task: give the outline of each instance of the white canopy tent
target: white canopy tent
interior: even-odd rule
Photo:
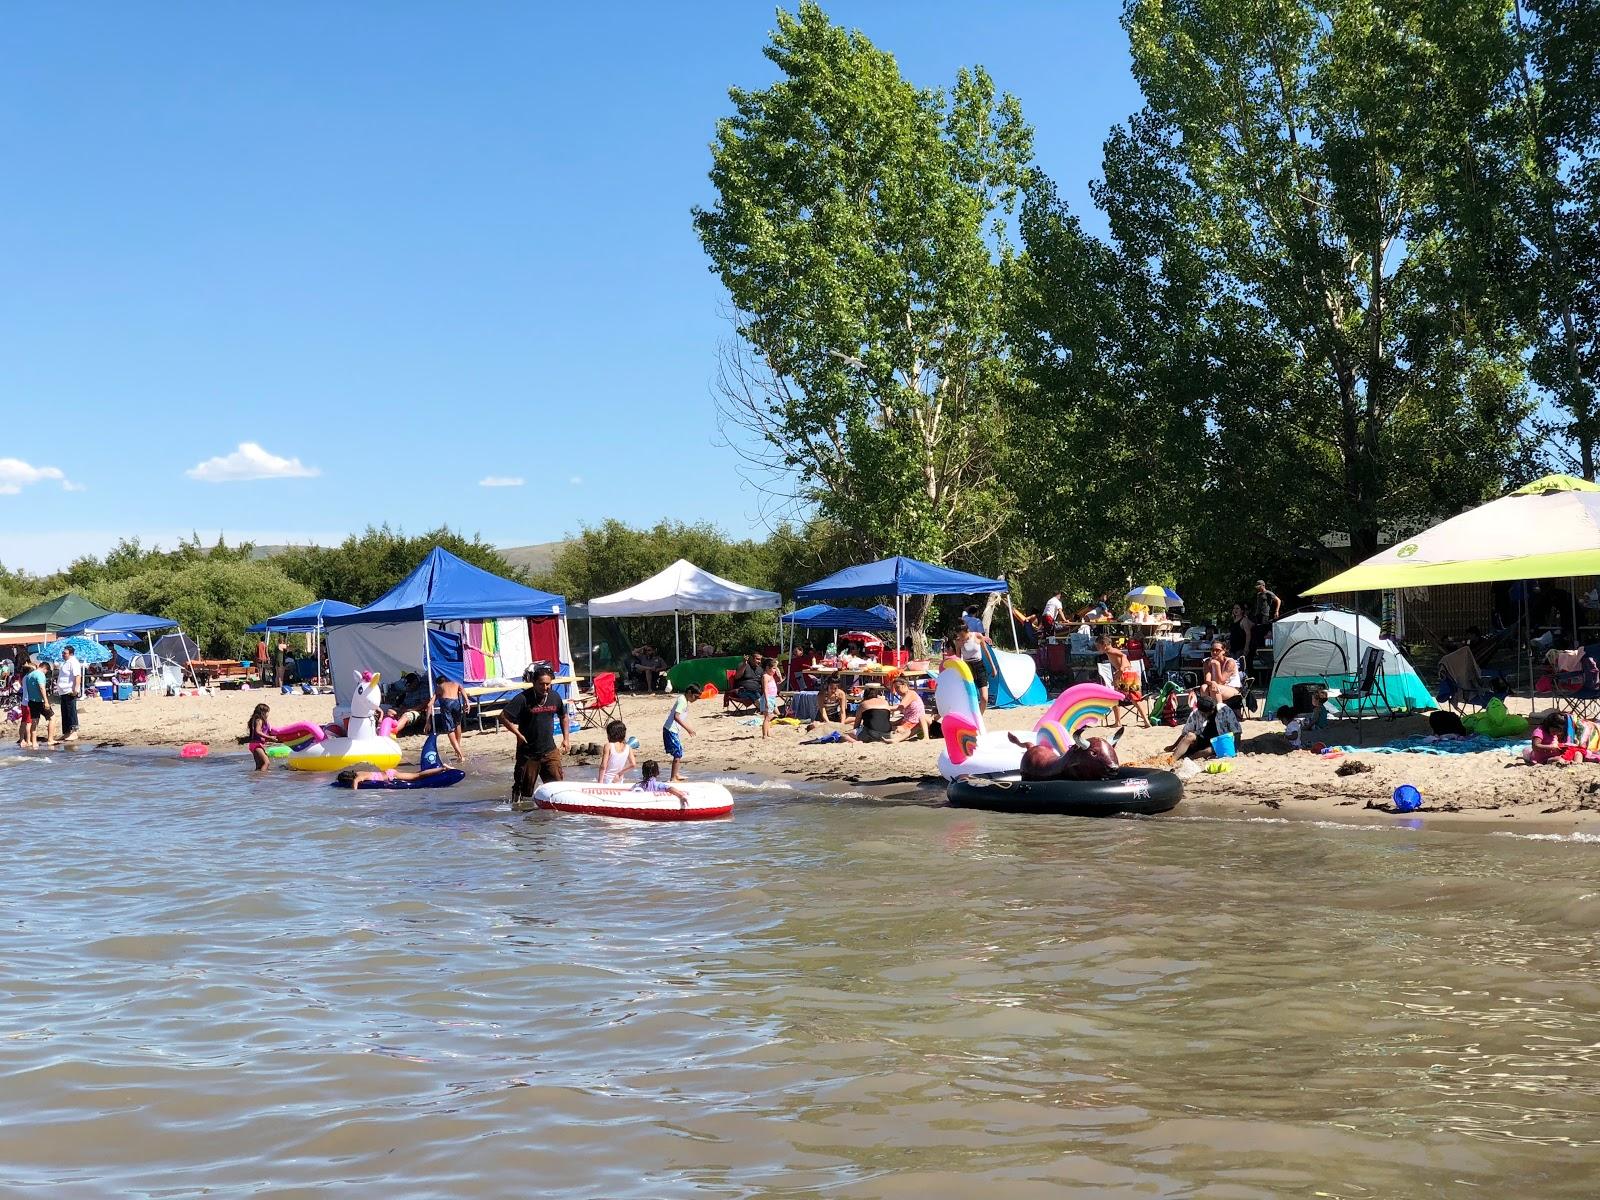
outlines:
[[[590,642],[592,646],[592,617],[674,616],[675,660],[682,661],[679,616],[702,614],[723,614],[778,610],[783,603],[780,594],[737,584],[706,571],[681,558],[662,571],[629,589],[591,600],[587,607],[591,623]],[[692,623],[691,642],[695,640]]]

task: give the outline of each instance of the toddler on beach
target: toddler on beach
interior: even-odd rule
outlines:
[[[598,771],[597,782],[604,784],[621,783],[627,773],[637,765],[634,750],[628,744],[628,737],[625,723],[619,720],[611,720],[606,727],[608,744],[604,751]]]
[[[675,726],[679,726],[692,737],[695,732],[685,718],[689,705],[699,697],[699,688],[691,687],[674,698],[663,725],[663,741],[665,751],[672,761],[671,780],[675,782],[681,781],[681,762],[684,755],[683,744]]]

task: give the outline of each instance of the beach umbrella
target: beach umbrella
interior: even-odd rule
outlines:
[[[1130,603],[1138,603],[1153,609],[1158,608],[1165,609],[1183,607],[1183,602],[1176,592],[1171,589],[1156,585],[1147,585],[1127,592],[1126,600]]]
[[[78,636],[73,636],[51,642],[35,649],[33,655],[36,659],[46,662],[56,662],[60,660],[65,649],[71,647],[80,661],[90,664],[100,664],[110,660],[111,652],[109,648],[90,638]]]

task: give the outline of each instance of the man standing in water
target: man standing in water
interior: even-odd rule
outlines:
[[[63,742],[73,742],[77,740],[78,721],[77,700],[81,689],[82,666],[76,657],[74,648],[70,645],[63,647],[61,659],[55,670],[54,685],[55,698],[61,713],[61,733]]]
[[[531,685],[501,713],[500,724],[514,735],[518,742],[513,776],[512,803],[530,800],[541,782],[555,782],[564,779],[562,757],[569,747],[564,700],[553,691],[553,671],[542,665],[534,671]],[[556,731],[560,735],[560,750],[556,748]]]

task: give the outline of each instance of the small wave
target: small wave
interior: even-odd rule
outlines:
[[[1494,835],[1528,840],[1565,842],[1579,844],[1600,844],[1600,833],[1575,832],[1567,833],[1522,833],[1506,830],[1496,830]]]

